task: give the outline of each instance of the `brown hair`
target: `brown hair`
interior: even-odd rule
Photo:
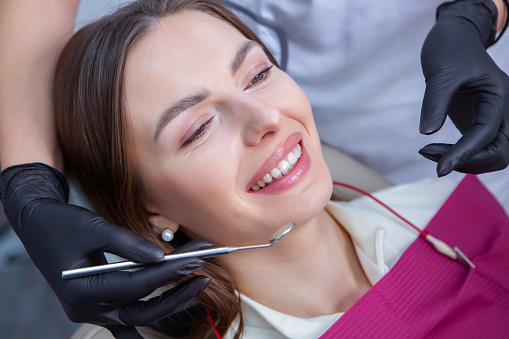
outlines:
[[[186,10],[198,10],[215,16],[229,23],[249,39],[260,43],[273,63],[278,64],[263,44],[247,26],[218,0],[146,0],[133,2],[119,9],[114,13],[82,28],[72,37],[63,50],[57,64],[54,87],[54,106],[58,132],[67,166],[78,179],[86,195],[96,212],[109,221],[128,228],[159,244],[168,252],[175,249],[154,235],[147,221],[147,212],[143,206],[145,199],[143,183],[133,167],[130,140],[131,130],[124,104],[125,67],[128,54],[136,43],[153,30],[159,19]],[[196,300],[209,309],[220,332],[224,334],[236,316],[241,315],[240,302],[235,293],[235,283],[217,261],[210,259],[199,273],[213,278],[211,284]],[[193,330],[205,328],[206,334],[200,333],[200,337],[211,335],[210,326],[198,326],[207,320],[203,318],[194,325]],[[240,337],[243,329],[241,316],[241,324],[235,337]]]

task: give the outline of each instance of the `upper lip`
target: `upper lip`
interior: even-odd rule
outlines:
[[[301,140],[302,136],[300,132],[295,132],[288,137],[268,158],[263,164],[256,172],[252,179],[250,181],[247,190],[254,185],[267,173],[274,168],[278,166],[278,164],[281,160],[285,159],[289,152],[291,152],[295,147]]]

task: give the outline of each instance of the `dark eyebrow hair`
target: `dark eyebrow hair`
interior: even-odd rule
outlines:
[[[200,90],[180,100],[176,103],[166,110],[159,120],[155,132],[154,137],[154,141],[156,141],[163,128],[172,120],[184,111],[192,107],[201,102],[210,96],[210,92],[204,90]]]
[[[251,48],[255,46],[259,46],[259,44],[254,41],[250,40],[244,42],[239,49],[236,54],[230,66],[230,68],[232,76],[236,76],[235,75],[242,64]]]

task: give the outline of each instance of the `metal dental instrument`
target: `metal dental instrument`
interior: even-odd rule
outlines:
[[[267,244],[256,245],[236,247],[224,247],[173,254],[167,255],[153,264],[157,263],[174,260],[182,258],[191,257],[207,258],[212,257],[229,254],[241,250],[253,249],[270,247],[292,230],[296,223],[293,222],[288,225],[285,225],[274,233]],[[133,262],[131,261],[124,261],[115,263],[76,269],[68,270],[62,272],[62,278],[65,279],[75,278],[98,274],[131,269],[142,268],[147,266],[147,264]]]

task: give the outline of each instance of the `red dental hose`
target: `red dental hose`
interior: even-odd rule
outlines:
[[[406,219],[400,215],[391,208],[371,194],[361,189],[354,186],[348,184],[335,181],[333,181],[334,186],[335,185],[344,187],[362,194],[370,198],[387,209],[388,210],[407,224],[418,232],[425,238],[428,236],[428,233],[420,229],[414,225]]]

